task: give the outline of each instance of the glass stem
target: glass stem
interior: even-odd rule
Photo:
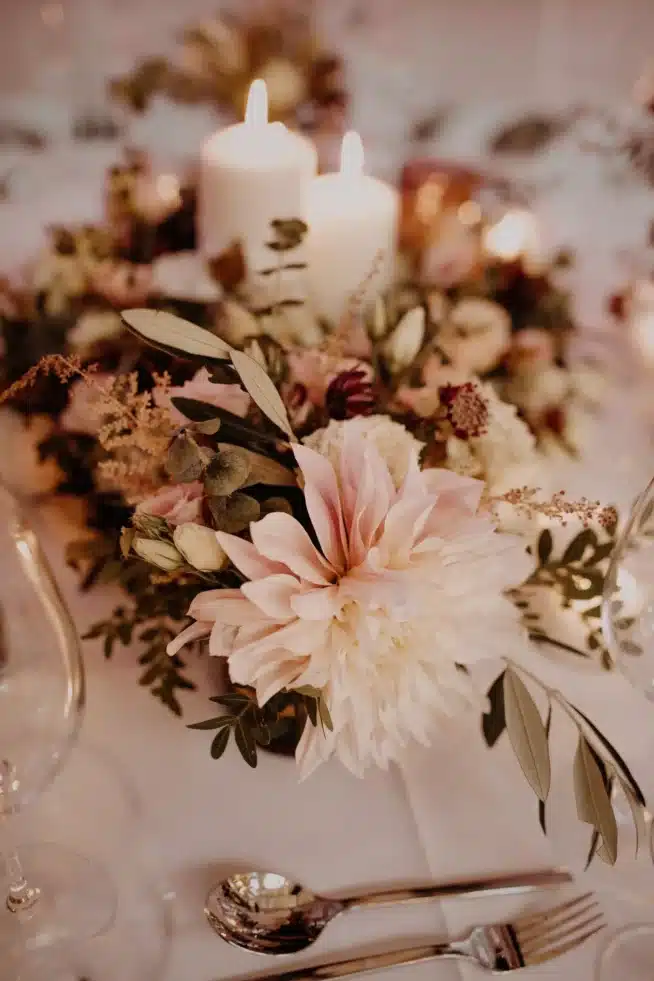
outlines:
[[[0,855],[4,862],[7,884],[6,906],[9,911],[16,914],[28,912],[33,908],[40,898],[41,892],[38,887],[30,885],[25,877],[19,857],[15,848],[10,848]],[[8,804],[14,778],[14,769],[8,760],[0,760],[0,816],[4,815],[8,818],[11,813],[11,807],[2,807],[2,797],[6,798]]]

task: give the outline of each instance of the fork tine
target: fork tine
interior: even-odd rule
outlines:
[[[561,956],[570,951],[576,948],[586,941],[600,932],[607,926],[603,920],[602,923],[595,927],[559,946],[546,949],[535,955],[524,959],[526,967],[544,963]]]
[[[546,930],[539,936],[533,938],[524,944],[518,937],[522,954],[527,958],[555,945],[562,943],[585,930],[604,922],[604,918],[602,912],[598,910],[594,915],[563,924],[553,931]]]
[[[594,910],[600,909],[597,903],[594,899],[584,904],[579,902],[569,906],[566,910],[559,912],[553,911],[553,915],[549,915],[547,911],[541,916],[540,920],[533,922],[525,929],[520,921],[515,924],[515,928],[520,938],[521,942],[533,939],[541,935],[550,934],[562,927],[566,927]]]
[[[593,893],[589,892],[547,910],[538,912],[524,916],[515,922],[515,928],[522,932],[530,930],[533,926],[538,927],[544,923],[550,923],[552,919],[567,911],[572,910],[579,905],[589,900],[594,899]]]

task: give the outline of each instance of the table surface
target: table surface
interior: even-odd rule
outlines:
[[[262,754],[257,771],[250,771],[231,750],[218,764],[210,759],[206,734],[189,731],[137,684],[138,670],[131,653],[121,651],[108,663],[93,642],[85,647],[89,684],[88,711],[80,742],[81,752],[102,753],[120,777],[120,790],[134,805],[112,828],[109,813],[87,800],[69,827],[82,837],[89,824],[104,842],[104,854],[118,871],[129,840],[163,883],[173,911],[173,943],[164,981],[207,981],[269,970],[270,964],[227,946],[212,934],[203,917],[203,901],[210,884],[231,870],[258,867],[284,872],[318,891],[334,892],[543,866],[567,856],[572,840],[558,827],[550,845],[539,833],[533,801],[514,763],[500,750],[492,758],[466,728],[449,728],[430,752],[412,752],[400,767],[358,780],[331,762],[302,784],[289,760]],[[546,237],[578,249],[576,291],[579,314],[590,337],[603,336],[605,296],[626,272],[619,258],[626,250],[641,249],[653,204],[651,191],[638,181],[622,181],[618,191],[611,168],[571,145],[558,147],[557,157],[529,161],[520,174],[541,183],[535,206]],[[73,147],[58,139],[49,154],[28,158],[3,152],[0,163],[20,167],[15,199],[0,207],[0,266],[30,256],[41,240],[44,222],[65,219],[91,220],[100,214],[103,170],[119,154],[116,145]],[[634,415],[639,393],[612,388],[587,435],[581,464],[562,468],[561,479],[571,489],[625,505],[649,476],[650,433]],[[314,957],[338,950],[367,950],[456,931],[472,919],[497,915],[497,906],[474,904],[378,911],[344,917],[330,926]],[[625,685],[544,665],[605,723],[646,788],[654,789],[647,756],[654,731],[645,706]],[[485,133],[517,108],[499,103],[478,112],[461,112],[430,149],[457,159],[482,160]],[[80,631],[108,612],[114,599],[108,591],[82,596],[60,556],[60,529],[50,514],[41,516],[47,547]],[[160,116],[140,124],[157,153],[171,154],[171,139],[191,149],[214,124],[205,114],[159,107]],[[384,129],[378,101],[374,120],[363,109],[373,97],[372,86],[358,99],[358,112],[372,144],[371,169],[392,173],[406,148]],[[185,722],[205,717],[210,686],[206,661],[192,665],[200,690],[183,698]],[[563,978],[590,979],[596,947],[591,944],[579,960],[566,959],[533,977]],[[68,782],[82,801],[90,782],[72,760]],[[56,127],[56,116],[38,109],[39,101],[12,101],[17,112],[27,108]],[[405,969],[407,981],[433,976],[429,964]],[[458,967],[442,965],[443,978],[458,976]],[[363,58],[357,67],[357,78],[365,75]],[[126,837],[115,834],[120,821]]]

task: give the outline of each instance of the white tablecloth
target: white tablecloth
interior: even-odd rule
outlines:
[[[324,765],[310,781],[299,784],[292,763],[262,753],[257,771],[250,771],[231,750],[219,764],[209,759],[207,734],[189,731],[137,685],[138,670],[133,654],[120,651],[107,663],[94,643],[85,647],[90,692],[80,752],[103,754],[117,775],[116,792],[133,800],[118,822],[126,831],[118,835],[106,808],[94,804],[93,788],[73,759],[68,780],[62,776],[61,798],[72,792],[79,806],[65,828],[93,847],[93,829],[101,852],[120,877],[128,840],[137,835],[142,856],[165,884],[174,913],[173,943],[165,981],[205,981],[275,968],[223,944],[208,928],[201,909],[209,885],[230,870],[257,867],[280,870],[319,891],[334,892],[544,866],[568,856],[579,840],[554,820],[552,844],[539,834],[534,800],[504,746],[487,753],[479,736],[457,725],[446,731],[431,751],[413,751],[399,768],[357,781],[335,764]],[[624,270],[616,265],[617,253],[643,243],[653,194],[635,182],[616,192],[601,164],[581,155],[573,145],[548,164],[533,162],[543,189],[537,203],[542,225],[552,239],[576,246],[580,257],[577,287],[579,310],[587,327],[602,325],[605,295]],[[0,206],[0,267],[30,256],[41,239],[44,222],[69,219],[91,220],[99,215],[104,168],[119,153],[114,146],[73,148],[60,144],[47,156],[34,157],[17,175],[15,200]],[[574,490],[625,504],[649,475],[649,435],[633,420],[634,399],[616,391],[610,392],[604,410],[589,432],[583,464],[567,469],[564,482]],[[498,915],[497,905],[473,903],[371,912],[342,918],[331,926],[314,955],[435,939],[448,926],[455,934],[467,921]],[[654,721],[639,698],[622,684],[564,671],[561,682],[607,726],[646,789],[654,790],[648,757],[654,735]],[[373,169],[392,173],[405,152],[383,123],[378,92],[371,87],[356,96],[361,129],[368,129]],[[48,544],[54,564],[81,630],[110,611],[112,596],[105,592],[80,596],[73,573],[63,567],[55,533],[49,533]],[[490,129],[496,116],[488,108],[479,116],[461,114],[433,150],[459,158],[480,159],[480,129]],[[586,949],[532,976],[590,981],[597,946],[593,940]],[[186,722],[207,716],[206,664],[198,663],[192,670],[201,690],[183,698]],[[175,145],[195,146],[206,121],[195,115],[192,138],[175,131]],[[434,969],[427,965],[404,970],[408,981],[432,978]],[[458,968],[444,963],[438,970],[443,979],[458,977]],[[3,156],[4,163],[24,167],[25,157]],[[375,119],[362,108],[377,95]],[[555,798],[570,802],[571,793],[556,786]],[[564,733],[558,744],[562,753],[568,748]],[[361,59],[355,77],[366,78]]]

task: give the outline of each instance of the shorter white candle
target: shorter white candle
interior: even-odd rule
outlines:
[[[304,137],[289,130],[281,123],[269,123],[267,90],[263,80],[255,80],[250,88],[244,122],[219,131],[204,146],[202,154],[198,209],[199,243],[201,252],[208,258],[215,258],[236,242],[240,243],[243,249],[250,279],[256,281],[256,271],[271,264],[271,253],[264,247],[271,234],[270,224],[273,219],[306,219],[306,199],[308,187],[317,170],[317,155],[313,144]]]
[[[364,305],[390,285],[394,268],[400,195],[391,186],[363,174],[363,148],[358,134],[350,132],[343,138],[340,173],[318,176],[311,184],[308,201],[308,248],[310,297],[315,312],[333,325],[338,324],[355,294],[369,281],[360,301]]]

